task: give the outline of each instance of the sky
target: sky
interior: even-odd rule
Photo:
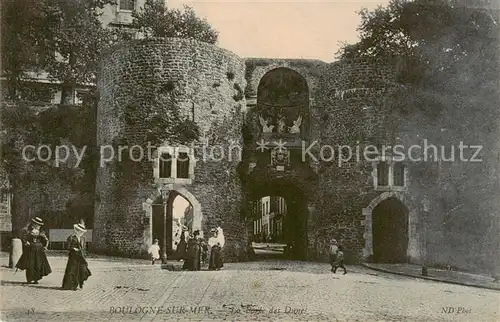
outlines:
[[[360,22],[360,17],[356,12],[363,8],[373,9],[380,5],[387,5],[388,0],[357,0],[289,1],[277,0],[273,1],[211,0],[196,0],[192,1],[174,0],[167,0],[168,8],[181,8],[185,5],[191,6],[200,18],[205,18],[219,33],[219,46],[235,53],[241,57],[286,58],[318,59],[327,62],[333,62],[342,42],[355,43],[358,39],[358,33],[356,29]]]
[[[174,200],[173,205],[172,214],[174,218],[180,218],[184,216],[184,212],[189,203],[185,198],[181,196],[177,196]]]

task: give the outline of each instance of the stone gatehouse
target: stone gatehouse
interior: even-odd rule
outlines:
[[[212,228],[222,226],[226,240],[225,253],[228,260],[246,260],[253,222],[251,212],[254,202],[265,196],[280,196],[286,199],[288,212],[285,227],[287,243],[294,243],[294,258],[314,260],[325,258],[327,243],[333,237],[342,240],[350,260],[400,261],[450,263],[459,266],[471,266],[464,260],[469,255],[474,257],[474,266],[488,267],[488,252],[464,250],[469,241],[483,235],[483,244],[495,245],[495,231],[482,231],[491,213],[499,209],[492,198],[483,199],[480,207],[469,205],[454,212],[461,225],[468,225],[467,212],[475,208],[478,212],[478,231],[458,233],[443,223],[454,205],[463,204],[459,197],[450,198],[455,182],[449,177],[438,182],[436,178],[461,166],[398,160],[391,153],[348,158],[349,154],[367,146],[398,142],[405,145],[440,131],[415,116],[398,119],[404,124],[396,133],[390,129],[392,111],[386,99],[395,87],[392,65],[381,61],[357,60],[330,63],[314,60],[286,59],[245,59],[215,46],[190,40],[174,39],[138,40],[130,45],[115,48],[103,57],[98,81],[97,144],[102,147],[116,143],[117,138],[127,137],[129,144],[149,131],[146,123],[130,124],[124,118],[125,106],[137,98],[138,83],[151,83],[166,104],[175,104],[184,116],[198,124],[202,134],[197,147],[166,142],[155,148],[154,159],[143,161],[126,173],[120,172],[116,158],[100,166],[97,172],[93,246],[96,251],[118,253],[132,257],[145,252],[153,237],[154,213],[153,204],[165,204],[167,210],[166,217],[171,216],[171,204],[176,195],[183,195],[192,206],[192,229],[198,229],[206,236]],[[478,168],[469,169],[467,175],[481,176],[491,188],[495,179]],[[169,174],[163,175],[165,167],[159,157],[163,152],[173,158],[168,163]],[[498,165],[487,163],[491,174]],[[187,163],[179,164],[181,154],[188,159]],[[442,204],[443,198],[450,201],[444,209]],[[487,155],[488,160],[494,160],[497,155]],[[454,257],[461,252],[460,260]]]

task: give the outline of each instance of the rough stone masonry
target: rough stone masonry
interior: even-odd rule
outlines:
[[[400,140],[403,145],[435,138],[442,128],[417,114],[398,118],[399,126],[395,132],[390,132],[393,112],[385,99],[395,87],[392,66],[385,62],[369,60],[339,61],[331,64],[315,60],[245,59],[212,45],[191,40],[173,39],[138,40],[131,44],[119,46],[106,53],[102,60],[98,82],[97,145],[105,146],[124,138],[130,143],[137,142],[148,130],[147,123],[128,124],[124,119],[125,107],[143,93],[138,93],[139,83],[150,82],[166,89],[153,95],[163,96],[164,102],[177,106],[185,117],[192,119],[201,128],[202,138],[226,151],[236,144],[243,148],[243,160],[204,161],[200,151],[186,151],[198,159],[186,179],[155,178],[159,162],[147,160],[123,173],[119,172],[119,161],[111,160],[97,170],[93,247],[95,251],[134,256],[143,255],[152,239],[152,217],[151,204],[169,192],[175,192],[185,197],[194,208],[195,226],[206,236],[212,227],[222,226],[226,239],[225,255],[228,260],[245,260],[249,240],[249,209],[260,193],[274,192],[281,185],[297,192],[300,199],[295,205],[303,237],[299,242],[304,259],[326,259],[327,242],[333,237],[343,241],[349,261],[371,260],[392,250],[383,244],[378,216],[385,211],[396,214],[394,233],[403,238],[401,251],[396,244],[393,252],[401,252],[408,261],[420,263],[425,259],[431,263],[486,269],[494,267],[492,250],[498,251],[498,226],[492,224],[500,209],[493,196],[499,194],[497,155],[494,149],[483,150],[485,163],[466,166],[462,163],[420,162],[403,162],[403,168],[380,164],[384,161],[348,160],[341,167],[334,162],[309,158],[301,160],[291,151],[289,164],[283,172],[271,164],[271,151],[255,154],[255,141],[263,136],[258,118],[265,113],[272,114],[280,103],[289,127],[298,114],[303,116],[301,132],[292,138],[318,144],[310,151],[317,156],[323,145],[382,145]],[[265,84],[302,84],[303,91],[293,94],[301,99],[300,107],[287,107],[280,99],[264,101],[272,90],[259,85],[272,73],[279,80]],[[499,138],[489,132],[485,144],[491,147],[498,146]],[[470,198],[471,192],[483,191],[480,198]],[[481,124],[476,124],[475,130],[482,132]],[[403,181],[396,183],[398,172]],[[164,146],[176,146],[171,141]]]

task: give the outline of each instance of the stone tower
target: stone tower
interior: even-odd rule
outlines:
[[[245,102],[241,89],[245,88],[244,61],[231,53],[209,44],[179,39],[140,40],[117,48],[103,56],[98,86],[100,97],[98,108],[98,144],[109,161],[101,164],[97,176],[94,238],[96,251],[136,256],[144,254],[153,237],[153,204],[165,204],[170,208],[174,197],[181,194],[193,206],[193,230],[200,230],[202,236],[207,234],[211,228],[222,227],[227,238],[227,257],[241,257],[246,248],[244,225],[241,219],[241,184],[237,171],[241,149],[241,132]],[[111,151],[123,145],[139,145],[146,150],[145,136],[152,129],[146,120],[127,121],[128,108],[142,98],[151,98],[150,93],[160,107],[173,106],[179,110],[182,117],[194,121],[200,130],[200,137],[192,144],[181,144],[165,141],[154,147],[151,161],[146,156],[139,162],[128,163],[126,170],[120,170],[124,161],[120,162],[117,150],[111,159]],[[162,173],[161,153],[168,153],[171,157],[168,174]],[[162,110],[144,106],[150,113],[166,118],[170,116]],[[181,155],[187,156],[187,171],[183,175],[179,171]],[[103,146],[113,145],[104,152]],[[171,216],[171,210],[163,215]]]

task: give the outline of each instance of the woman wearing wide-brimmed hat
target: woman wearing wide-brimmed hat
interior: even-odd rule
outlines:
[[[43,224],[42,218],[36,217],[31,220],[31,221],[26,228],[23,229],[23,253],[16,265],[16,268],[22,270],[26,270],[26,277],[27,283],[34,284],[38,284],[38,281],[52,272],[51,268],[46,256],[45,251],[48,246],[49,241],[42,228]]]
[[[217,229],[212,229],[211,232],[214,235],[208,240],[208,244],[210,248],[209,270],[220,270],[223,266],[222,253],[222,249],[225,243],[222,228],[218,227]]]
[[[181,231],[180,241],[179,241],[177,246],[176,253],[177,260],[182,260],[182,261],[186,260],[187,246],[186,238],[185,237],[185,232],[188,230],[186,226],[182,227],[182,233]]]
[[[84,283],[91,274],[90,270],[88,268],[88,264],[83,253],[81,239],[86,231],[85,226],[81,223],[74,225],[74,234],[70,235],[67,240],[67,246],[69,251],[68,256],[68,260],[62,284],[62,289],[69,290],[77,290],[78,286],[82,289]]]
[[[195,271],[199,271],[201,267],[201,242],[198,237],[200,234],[199,230],[195,230],[190,237],[187,244],[187,253],[186,264],[183,268],[188,270]]]

